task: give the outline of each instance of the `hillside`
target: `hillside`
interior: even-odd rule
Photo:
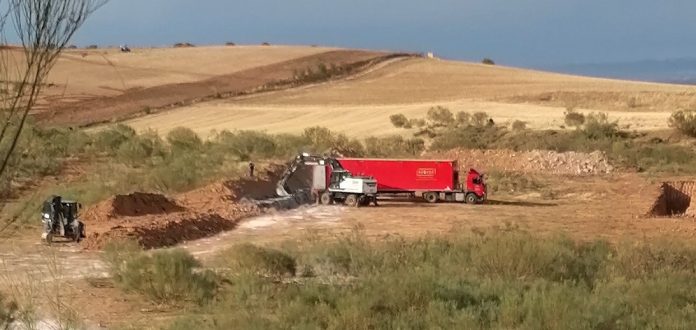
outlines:
[[[634,129],[649,130],[666,128],[668,115],[676,109],[691,107],[695,103],[696,90],[688,86],[634,82],[572,76],[520,69],[459,62],[417,58],[392,62],[356,78],[309,87],[248,97],[203,103],[133,120],[126,122],[138,129],[152,128],[164,133],[177,126],[186,126],[205,136],[212,130],[258,129],[273,132],[298,132],[310,125],[320,125],[355,136],[380,135],[404,132],[391,127],[388,117],[393,114],[401,113],[411,116],[422,116],[430,107],[440,105],[455,111],[485,111],[501,123],[522,120],[528,122],[528,126],[536,129],[557,128],[563,124],[563,112],[570,107],[586,112],[595,111],[610,112],[610,117]],[[197,113],[194,119],[190,113]]]
[[[250,93],[267,88],[292,87],[302,82],[295,81],[298,72],[317,71],[319,67],[348,71],[370,66],[371,61],[381,62],[389,53],[355,50],[338,50],[314,47],[289,47],[256,46],[252,47],[227,47],[160,49],[144,50],[140,53],[122,53],[91,51],[80,53],[81,59],[77,58],[76,52],[69,52],[63,55],[52,76],[48,81],[40,103],[33,115],[41,122],[48,125],[71,126],[84,126],[117,121],[163,109]]]

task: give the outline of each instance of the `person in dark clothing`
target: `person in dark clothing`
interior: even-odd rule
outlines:
[[[255,166],[253,162],[250,162],[249,165],[249,175],[250,177],[254,177],[254,172]]]
[[[52,220],[53,229],[55,230],[62,222],[63,209],[62,204],[62,198],[59,196],[54,196],[52,200],[52,206],[53,210],[52,215],[53,219]]]

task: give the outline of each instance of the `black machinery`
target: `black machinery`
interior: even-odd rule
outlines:
[[[59,196],[52,196],[44,202],[42,208],[42,220],[44,231],[41,239],[50,244],[54,237],[62,237],[70,239],[75,242],[78,242],[85,237],[85,227],[83,222],[79,220],[79,213],[81,209],[81,204],[74,201],[64,200]]]

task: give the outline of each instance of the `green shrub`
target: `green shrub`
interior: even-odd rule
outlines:
[[[491,65],[495,65],[495,63],[492,59],[488,58],[484,58],[482,61],[482,64]]]
[[[118,151],[122,144],[136,136],[137,134],[133,128],[122,124],[115,125],[116,126],[106,129],[97,132],[94,138],[94,145],[98,151],[113,155]]]
[[[250,272],[267,276],[279,277],[286,276],[295,276],[296,272],[296,262],[294,258],[280,251],[268,248],[256,246],[251,244],[242,244],[225,251],[220,256],[220,261],[223,265],[228,267],[237,272]]]
[[[433,107],[428,110],[427,114],[427,118],[430,123],[433,127],[445,127],[450,126],[454,124],[454,116],[451,111],[447,108],[440,106],[436,106],[438,107]]]
[[[414,119],[410,119],[409,122],[410,126],[414,127],[421,128],[425,127],[427,124],[425,120],[421,118],[418,118]]]
[[[171,145],[172,151],[179,152],[201,151],[203,143],[199,136],[189,128],[179,127],[175,128],[168,133],[166,138],[168,143]]]
[[[456,148],[481,149],[496,148],[495,143],[507,133],[502,129],[494,127],[478,126],[469,126],[466,127],[447,130],[436,136],[434,138],[430,147],[431,150],[448,150]]]
[[[419,156],[425,149],[425,142],[421,139],[415,138],[409,139],[405,139],[401,136],[396,135],[379,138],[373,137],[365,138],[365,154],[369,157],[412,157]]]
[[[220,165],[219,163],[211,164],[207,158],[197,154],[189,154],[185,153],[178,156],[173,157],[155,167],[149,171],[149,176],[146,177],[148,185],[159,191],[169,192],[182,191],[194,188],[206,178],[215,173],[215,171]]]
[[[616,122],[610,122],[606,113],[591,113],[586,117],[583,129],[583,133],[590,139],[595,140],[603,138],[611,138],[615,137],[619,134],[618,123]]]
[[[166,157],[168,151],[162,139],[154,132],[146,132],[137,136],[136,136],[121,144],[116,153],[116,158],[126,164],[136,167],[147,164],[153,157],[162,158]]]
[[[405,115],[401,114],[395,114],[390,116],[390,120],[393,126],[399,128],[411,128],[411,125],[408,119]]]
[[[188,252],[178,249],[173,250],[157,251],[150,254],[137,250],[134,243],[114,243],[106,248],[105,259],[109,265],[111,274],[115,282],[125,290],[139,293],[144,295],[155,302],[160,303],[175,305],[191,301],[201,304],[208,302],[214,295],[217,285],[216,281],[212,273],[196,271],[200,264]]]
[[[477,112],[472,115],[471,121],[474,126],[481,127],[488,126],[491,121],[491,119],[487,113],[483,112]]]
[[[512,123],[511,127],[513,131],[522,131],[527,129],[527,123],[523,121],[517,120],[516,120]]]
[[[220,148],[222,152],[227,152],[236,156],[243,161],[247,161],[253,158],[256,159],[260,158],[265,159],[274,157],[277,153],[278,147],[274,138],[268,134],[263,132],[247,131],[240,131],[233,133],[227,131],[223,131],[216,136],[213,140]]]
[[[505,329],[632,328],[688,328],[696,317],[695,300],[696,271],[694,250],[680,242],[647,246],[642,244],[610,245],[603,241],[574,242],[564,238],[541,236],[512,229],[506,229],[471,235],[459,233],[444,237],[428,237],[414,240],[392,237],[377,241],[368,239],[358,230],[331,240],[311,241],[299,245],[295,242],[297,258],[315,270],[314,276],[295,280],[265,279],[267,272],[242,272],[265,262],[265,253],[255,247],[247,248],[250,261],[240,263],[241,274],[232,275],[230,289],[222,293],[215,306],[204,313],[184,316],[174,325],[178,328],[194,327],[211,328],[285,328],[288,324],[303,328],[348,328],[357,325],[367,328],[446,328],[451,329],[486,328]],[[234,263],[240,258],[225,251],[221,257]]]
[[[573,127],[581,127],[585,122],[585,118],[584,114],[577,112],[573,109],[572,108],[568,108],[564,114],[564,121],[566,125],[566,126]]]
[[[467,112],[463,111],[459,111],[456,115],[456,121],[458,126],[466,126],[471,124],[472,118],[471,114]]]
[[[688,136],[692,137],[696,137],[696,111],[690,110],[686,111],[682,110],[673,113],[669,119],[669,126]]]

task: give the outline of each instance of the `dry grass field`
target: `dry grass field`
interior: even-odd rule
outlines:
[[[500,123],[522,120],[528,122],[528,126],[535,129],[557,128],[563,124],[563,113],[568,107],[583,112],[608,112],[611,119],[618,119],[623,127],[642,130],[662,129],[667,127],[667,119],[672,111],[692,107],[696,101],[696,91],[690,86],[645,83],[581,77],[527,70],[450,61],[418,59],[395,61],[355,78],[296,89],[198,104],[132,120],[126,123],[142,130],[150,128],[165,133],[176,126],[187,126],[203,136],[214,130],[265,130],[269,132],[297,132],[309,126],[320,125],[354,136],[381,135],[404,132],[391,127],[388,117],[399,112],[409,116],[421,117],[432,106],[445,106],[453,111],[486,112]]]
[[[123,53],[116,49],[82,50],[84,49],[67,50],[58,61],[46,83],[56,85],[47,90],[48,95],[64,95],[69,98],[81,98],[117,95],[129,89],[153,87],[167,84],[193,82],[257,67],[276,63],[328,51],[329,48],[281,46],[209,46],[207,47],[175,48],[154,48],[142,49],[134,48],[131,53]]]

